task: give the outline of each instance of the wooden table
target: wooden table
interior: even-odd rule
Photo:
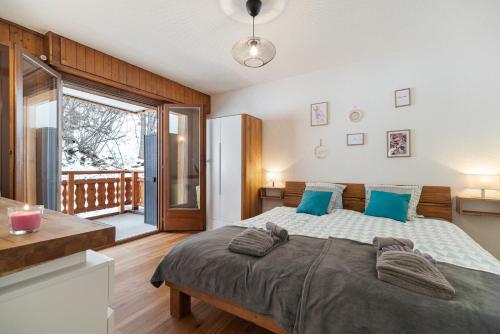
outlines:
[[[7,214],[7,208],[13,206],[23,206],[23,203],[0,197],[0,276],[18,269],[88,250],[98,248],[115,243],[115,227],[102,223],[64,214],[50,210],[45,209],[39,232],[22,235],[10,235]]]

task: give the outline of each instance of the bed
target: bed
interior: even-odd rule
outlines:
[[[152,282],[156,287],[164,283],[170,287],[170,310],[173,317],[180,318],[189,314],[191,296],[277,333],[382,333],[387,332],[430,333],[434,332],[479,333],[500,332],[500,263],[455,225],[451,223],[451,196],[449,187],[424,187],[416,213],[426,216],[403,224],[389,219],[364,216],[365,200],[364,186],[360,184],[348,184],[343,196],[344,209],[320,217],[294,213],[305,188],[305,182],[286,182],[284,207],[279,207],[260,215],[224,228],[197,234],[175,247],[162,261],[153,276]],[[438,262],[438,267],[455,287],[457,294],[453,300],[445,301],[423,296],[377,280],[375,268],[375,249],[370,245],[375,235],[410,238],[417,248],[432,255]],[[262,227],[269,220],[287,229],[291,236],[289,242],[260,259],[229,252],[226,247],[232,237],[248,226]]]

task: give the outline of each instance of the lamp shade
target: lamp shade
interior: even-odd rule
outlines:
[[[236,61],[242,65],[249,67],[255,68],[263,66],[271,61],[275,57],[276,51],[275,46],[269,41],[265,39],[258,37],[249,37],[235,43],[232,49],[232,53],[233,57]]]
[[[495,190],[500,188],[500,179],[499,175],[490,175],[472,174],[468,174],[467,177],[467,182],[468,188],[473,189],[478,189]]]
[[[281,173],[277,172],[268,172],[266,177],[268,182],[280,182],[282,179]]]

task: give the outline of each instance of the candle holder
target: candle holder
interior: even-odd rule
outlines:
[[[10,233],[14,235],[21,235],[38,231],[39,230],[44,207],[41,205],[23,205],[25,206],[12,207],[8,207],[7,212],[8,220],[10,228]]]

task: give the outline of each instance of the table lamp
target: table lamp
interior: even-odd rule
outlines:
[[[280,182],[282,178],[281,177],[281,173],[275,172],[268,172],[267,175],[267,182],[273,183],[272,184],[272,186],[274,189],[276,181],[277,182]]]
[[[468,174],[467,177],[468,188],[473,189],[481,189],[481,198],[485,198],[485,190],[498,190],[500,187],[500,179],[499,175],[490,175],[472,174]]]

